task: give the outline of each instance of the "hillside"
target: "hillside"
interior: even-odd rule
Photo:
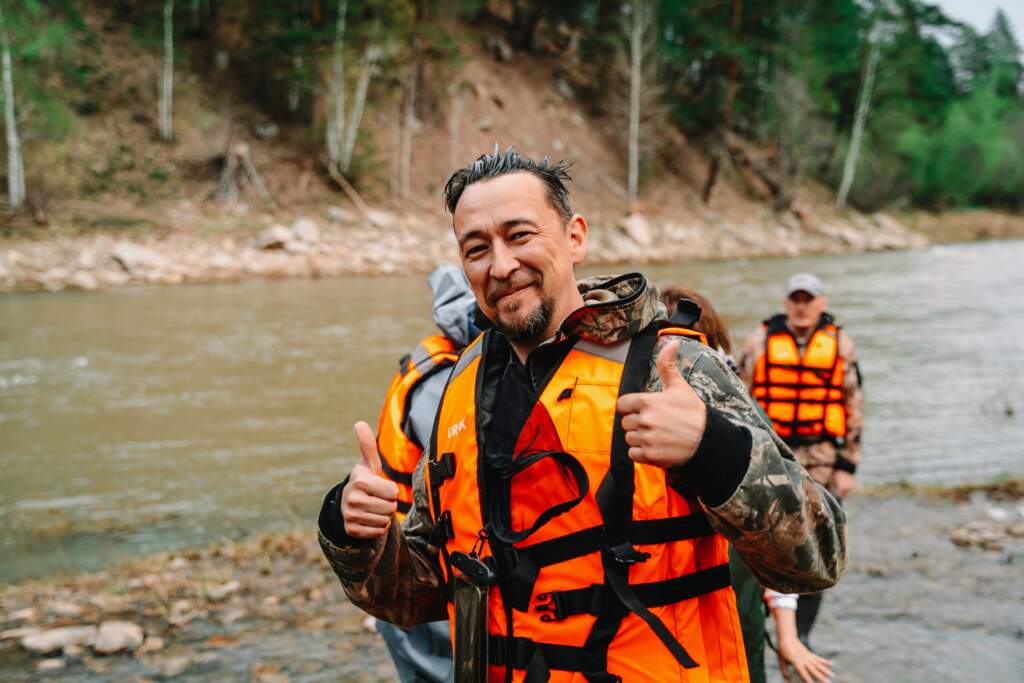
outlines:
[[[769,255],[913,247],[926,241],[892,215],[837,211],[826,188],[804,181],[790,210],[775,212],[748,175],[726,167],[707,205],[700,198],[710,160],[673,127],[661,126],[655,140],[648,137],[636,215],[626,220],[624,122],[610,113],[595,115],[567,82],[563,65],[541,55],[513,52],[484,26],[453,23],[447,30],[456,37],[461,58],[457,67],[428,62],[428,81],[458,84],[458,89],[435,86],[416,122],[412,149],[410,198],[400,201],[393,190],[399,140],[395,130],[399,108],[386,83],[371,84],[369,103],[360,130],[353,181],[364,204],[354,203],[325,172],[308,127],[258,105],[237,65],[218,70],[203,51],[185,39],[175,70],[174,142],[164,144],[155,134],[156,88],[161,67],[159,53],[139,40],[113,10],[97,9],[84,16],[91,30],[104,38],[77,56],[93,75],[81,90],[67,95],[76,101],[68,137],[31,142],[30,184],[37,188],[34,219],[21,218],[4,226],[0,265],[0,288],[9,289],[93,288],[138,282],[163,283],[261,276],[299,276],[430,268],[435,262],[454,259],[439,193],[456,160],[462,164],[496,145],[573,161],[572,202],[592,223],[591,261],[612,262]],[[243,143],[274,204],[270,206],[249,186],[232,202],[217,200],[216,193],[227,150]],[[452,152],[452,89],[459,93],[458,150]],[[1004,234],[1021,234],[1024,222],[1013,216],[1001,218]],[[764,152],[738,139],[750,158]],[[915,220],[938,234],[935,220]]]

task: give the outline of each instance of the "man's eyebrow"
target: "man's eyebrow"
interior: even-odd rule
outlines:
[[[458,238],[458,243],[460,247],[466,242],[473,238],[482,237],[483,230],[478,229],[476,230],[472,230],[466,233]]]

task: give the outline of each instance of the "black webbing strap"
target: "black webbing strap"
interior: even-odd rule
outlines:
[[[529,639],[520,637],[509,638],[502,636],[491,635],[488,644],[489,664],[497,666],[509,666],[513,669],[528,670],[527,680],[531,683],[536,680],[545,680],[549,669],[576,672],[583,672],[593,669],[595,664],[604,660],[603,653],[590,652],[584,647],[539,643]]]
[[[730,586],[731,582],[728,562],[663,581],[640,584],[631,584],[630,588],[647,608],[669,605],[697,597]],[[538,595],[543,604],[535,608],[542,613],[541,621],[560,621],[568,617],[583,614],[599,615],[608,610],[622,610],[622,606],[609,592],[606,585],[595,585],[585,588],[552,592]]]
[[[629,584],[629,565],[647,560],[649,556],[636,550],[630,542],[634,489],[634,462],[629,458],[621,414],[616,413],[613,431],[610,468],[595,497],[605,526],[605,551],[602,556],[606,584],[629,613],[635,614],[647,624],[680,665],[686,668],[696,668],[697,664],[661,620],[648,609]],[[619,395],[641,392],[645,389],[650,370],[659,325],[656,321],[632,338],[619,388]],[[599,616],[585,646],[601,644],[606,652],[626,612],[616,617],[615,610],[607,610]],[[600,631],[601,643],[590,643],[596,631]],[[597,683],[584,673],[590,683]]]
[[[408,514],[412,508],[412,504],[406,501],[398,500],[397,503],[397,511],[402,514]]]
[[[386,457],[382,453],[380,459],[382,469],[389,479],[397,483],[412,486],[412,473],[400,471],[391,466]]]

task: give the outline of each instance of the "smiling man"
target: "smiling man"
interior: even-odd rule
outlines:
[[[489,329],[462,352],[442,397],[431,443],[413,478],[414,506],[401,526],[395,520],[397,489],[381,475],[373,434],[364,422],[355,426],[362,457],[347,479],[327,494],[320,516],[320,544],[351,600],[370,613],[405,625],[451,616],[455,643],[455,680],[568,681],[581,674],[586,681],[747,681],[747,672],[727,562],[727,543],[732,542],[764,584],[786,592],[807,592],[833,585],[846,565],[843,511],[826,491],[812,481],[760,415],[742,384],[695,332],[668,323],[654,287],[640,274],[575,280],[574,268],[586,257],[588,224],[569,204],[566,166],[497,150],[453,174],[445,189],[464,270]]]

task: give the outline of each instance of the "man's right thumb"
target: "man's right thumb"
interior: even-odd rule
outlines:
[[[354,424],[354,429],[361,454],[361,462],[368,467],[376,474],[381,473],[382,469],[381,461],[377,449],[375,436],[370,426],[365,421],[360,421]]]

